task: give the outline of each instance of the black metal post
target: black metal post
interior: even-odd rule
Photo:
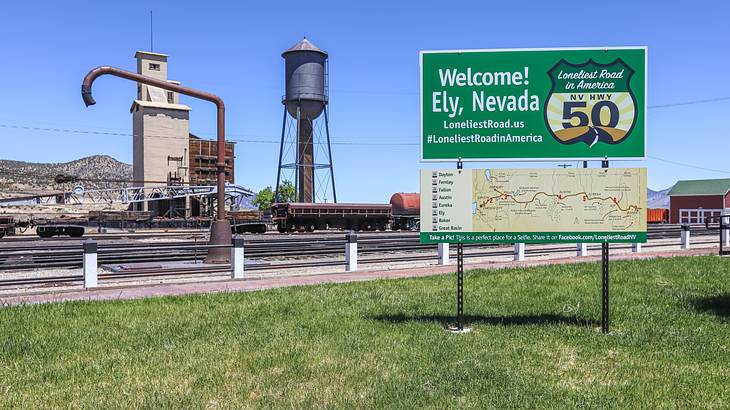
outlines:
[[[720,234],[719,255],[723,257],[723,252],[724,232],[724,223],[723,225],[724,219],[722,215],[721,215],[719,220]]]
[[[602,306],[601,329],[604,334],[609,333],[609,243],[605,241],[602,245]],[[606,159],[602,161],[602,168],[609,168],[609,161]]]
[[[726,229],[730,228],[730,215],[724,215],[720,214],[720,245],[719,252],[720,256],[723,256],[727,253],[724,249],[725,236],[726,234],[730,235],[730,231],[726,233]]]
[[[602,333],[609,333],[609,243],[603,243],[602,246],[602,314],[601,323]]]
[[[459,242],[457,245],[457,327],[459,331],[463,331],[463,280],[464,268],[463,243]],[[457,169],[460,173],[463,168],[463,163],[459,160],[457,163]]]

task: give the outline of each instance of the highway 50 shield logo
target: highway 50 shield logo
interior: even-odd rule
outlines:
[[[600,143],[619,144],[628,138],[636,122],[637,114],[636,99],[630,87],[630,79],[634,72],[621,58],[607,64],[600,64],[590,60],[581,64],[573,64],[561,59],[548,73],[552,81],[552,87],[545,104],[545,120],[548,128],[555,139],[564,144],[573,144],[581,142],[593,147]]]

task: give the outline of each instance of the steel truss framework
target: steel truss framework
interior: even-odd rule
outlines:
[[[48,205],[69,204],[74,205],[97,204],[128,204],[152,201],[178,199],[178,198],[215,196],[217,192],[217,186],[147,186],[145,187],[135,187],[93,190],[74,189],[73,191],[19,198],[7,198],[0,201],[0,207],[3,203],[7,205],[16,204],[21,201],[25,203],[31,202],[35,204]],[[241,186],[227,184],[225,188],[226,201],[238,205],[247,202],[255,193]]]

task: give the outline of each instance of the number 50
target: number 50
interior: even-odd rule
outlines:
[[[565,101],[563,109],[563,119],[568,121],[562,123],[564,128],[569,128],[581,126],[585,127],[590,125],[597,126],[615,128],[619,120],[619,110],[616,104],[609,100],[602,100],[592,106],[590,114],[590,121],[587,114],[582,111],[574,111],[575,108],[586,108],[587,102]],[[607,123],[601,122],[601,114],[604,107],[608,109],[609,114]],[[578,118],[579,122],[577,125],[573,125],[571,121],[574,118]]]

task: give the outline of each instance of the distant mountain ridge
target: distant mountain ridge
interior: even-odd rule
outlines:
[[[657,191],[652,190],[647,188],[647,208],[669,208],[669,198],[668,194],[672,187],[670,187],[665,189]]]
[[[60,174],[80,177],[78,182],[86,188],[111,188],[130,184],[116,181],[133,181],[133,169],[132,165],[121,162],[108,155],[95,155],[63,163],[35,163],[23,161],[7,160],[0,160],[0,196],[14,196],[42,192],[70,190],[75,183],[56,184],[54,178]],[[647,208],[669,208],[669,188],[657,191],[647,189]]]
[[[114,181],[131,181],[133,177],[132,165],[121,162],[108,155],[95,155],[63,163],[38,163],[10,160],[0,160],[0,192],[6,195],[10,193],[25,193],[30,194],[34,192],[69,190],[75,183],[57,184],[53,179],[60,174],[78,177],[81,184],[88,188],[103,188],[120,186],[120,182]]]

